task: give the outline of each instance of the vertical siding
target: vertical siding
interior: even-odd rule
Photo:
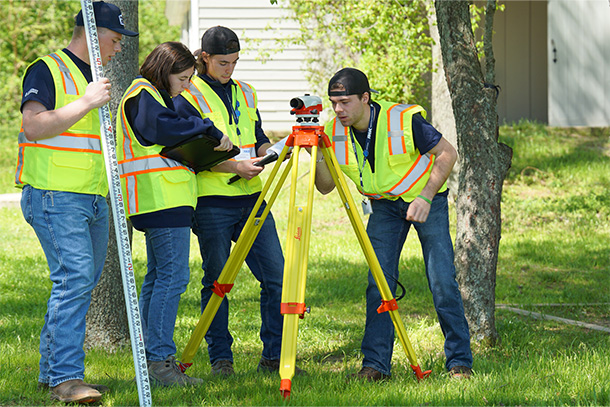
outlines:
[[[610,8],[607,0],[582,0],[577,2],[565,0],[549,0],[549,24],[548,28],[550,49],[549,58],[549,124],[557,126],[608,126],[610,122],[610,75],[608,68],[610,61],[610,26],[607,21],[610,16]],[[552,61],[555,55],[557,61]]]
[[[530,119],[543,122],[547,122],[547,95],[548,91],[546,61],[546,1],[505,1],[505,12],[496,12],[494,26],[494,53],[496,60],[496,75],[497,81],[501,88],[498,104],[498,113],[501,122],[511,123],[524,119]]]
[[[290,109],[289,102],[291,98],[310,92],[303,72],[306,48],[301,46],[291,46],[281,52],[273,52],[277,47],[275,39],[288,37],[298,33],[298,24],[289,17],[289,12],[278,5],[271,5],[269,0],[224,0],[220,1],[200,0],[191,0],[197,2],[198,7],[193,7],[198,17],[190,19],[199,26],[193,28],[199,33],[195,38],[192,34],[189,45],[193,50],[200,48],[199,42],[203,33],[212,26],[221,25],[229,27],[239,36],[241,47],[240,58],[233,76],[235,78],[249,83],[257,90],[259,101],[259,109],[263,123],[263,128],[267,131],[290,131],[294,123],[294,119],[289,113]],[[261,53],[270,55],[265,61],[261,60]]]

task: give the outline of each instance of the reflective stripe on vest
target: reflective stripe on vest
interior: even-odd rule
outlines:
[[[57,64],[59,68],[60,72],[62,76],[64,88],[64,92],[69,95],[78,95],[77,88],[73,77],[70,71],[64,62],[58,54],[50,54],[49,57],[53,59]]]
[[[241,90],[243,95],[246,102],[247,107],[252,108],[256,106],[255,102],[254,93],[249,84],[239,81],[235,80],[236,84],[237,83]]]
[[[208,114],[212,111],[207,101],[203,95],[191,80],[189,87],[186,91],[193,96],[193,98],[198,105],[203,114]]]
[[[126,117],[125,116],[124,109],[121,109],[121,115],[120,119],[123,132],[128,137],[124,137],[123,144],[123,149],[125,160],[131,160],[135,158],[135,155],[131,146],[132,144],[132,137],[130,133]],[[153,85],[146,81],[134,81],[130,87],[126,91],[122,99],[127,99],[131,97],[133,93],[141,91],[142,86],[151,90],[153,94],[158,94],[157,89]]]
[[[387,113],[388,131],[388,137],[389,155],[409,153],[414,153],[415,149],[412,138],[409,139],[410,143],[408,147],[405,145],[403,118],[405,113],[409,110],[419,106],[415,105],[396,104],[389,109]]]
[[[333,148],[338,161],[340,165],[347,165],[349,162],[349,153],[348,132],[348,128],[342,126],[339,120],[335,119],[335,125],[334,123],[332,142],[333,140]]]

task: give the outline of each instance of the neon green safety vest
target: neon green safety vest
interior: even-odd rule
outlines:
[[[165,209],[183,206],[195,207],[197,194],[195,174],[191,169],[172,159],[164,157],[159,154],[163,147],[159,145],[144,146],[139,143],[125,115],[125,104],[127,100],[138,95],[142,91],[149,92],[161,106],[167,107],[157,89],[148,80],[141,78],[136,78],[125,92],[120,103],[116,126],[117,130],[117,157],[121,182],[121,186],[128,217],[133,215],[153,212]]]
[[[193,76],[190,87],[181,95],[198,110],[203,118],[209,118],[219,130],[229,137],[233,144],[243,149],[249,149],[251,159],[257,157],[255,149],[256,138],[255,131],[255,123],[257,119],[257,98],[256,91],[248,83],[236,81],[237,86],[231,86],[233,93],[232,97],[233,103],[240,103],[237,109],[240,113],[238,123],[240,135],[237,134],[237,127],[234,120],[230,121],[229,114],[224,103],[209,85],[198,76]],[[262,190],[261,178],[257,176],[248,181],[242,178],[230,185],[226,184],[234,174],[209,171],[202,171],[197,174],[198,196],[205,196],[217,195],[224,196],[237,196],[253,194]]]
[[[19,147],[15,181],[17,187],[21,188],[27,184],[39,189],[91,194],[107,195],[108,187],[103,156],[101,147],[100,126],[98,109],[93,109],[66,131],[56,136],[40,140],[32,141],[27,140],[22,125],[18,139]],[[65,106],[83,96],[88,83],[84,76],[68,55],[62,51],[58,51],[38,59],[27,68],[41,59],[48,67],[54,80],[55,92],[55,110]]]
[[[421,155],[414,145],[411,123],[413,114],[420,113],[425,117],[426,112],[420,105],[395,104],[381,101],[377,102],[382,107],[378,117],[375,140],[375,173],[367,162],[362,174],[364,189],[360,186],[360,172],[358,166],[358,162],[362,163],[364,159],[362,149],[359,143],[355,141],[358,157],[357,161],[352,146],[352,142],[349,129],[342,126],[340,121],[335,118],[325,125],[325,131],[331,140],[334,151],[341,169],[356,185],[360,193],[372,199],[384,199],[395,200],[400,197],[409,203],[421,193],[429,178],[434,161],[434,155]],[[446,190],[445,184],[439,192]]]

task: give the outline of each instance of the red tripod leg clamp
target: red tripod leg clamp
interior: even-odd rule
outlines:
[[[299,314],[301,319],[305,318],[304,317],[304,313],[308,311],[307,307],[306,307],[305,303],[302,303],[290,302],[288,303],[281,303],[281,313],[282,315],[287,314]]]
[[[225,294],[230,292],[233,287],[233,284],[221,284],[216,281],[214,282],[214,287],[212,290],[215,294],[222,298],[226,295]]]
[[[380,314],[384,312],[389,311],[397,310],[399,308],[398,307],[396,299],[393,299],[389,301],[382,300],[382,304],[378,307],[377,312]]]

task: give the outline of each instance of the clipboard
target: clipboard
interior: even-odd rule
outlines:
[[[174,146],[168,146],[163,148],[160,153],[162,156],[173,159],[193,169],[197,173],[208,169],[239,154],[240,149],[234,145],[232,149],[228,151],[216,151],[213,149],[220,144],[221,141],[210,135],[204,134],[200,134],[184,141]]]

